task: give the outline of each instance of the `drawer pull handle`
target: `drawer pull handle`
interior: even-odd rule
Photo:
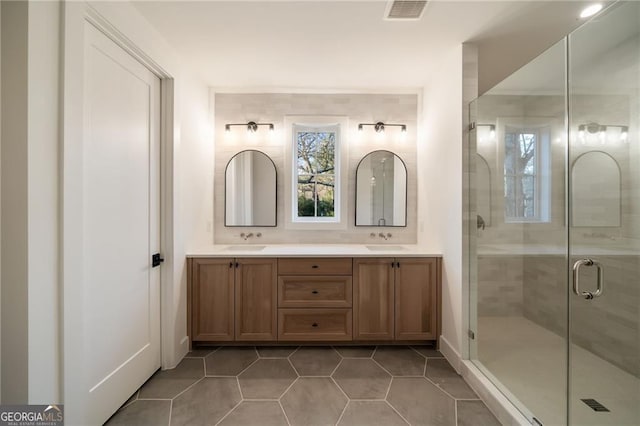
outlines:
[[[318,291],[317,290],[313,290],[312,293],[313,294],[318,294]]]
[[[313,328],[318,327],[318,323],[314,322],[312,325],[312,327],[315,327]]]
[[[317,265],[312,265],[313,270],[314,269],[318,269],[320,267]]]

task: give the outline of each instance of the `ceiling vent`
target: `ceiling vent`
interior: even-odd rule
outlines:
[[[428,2],[426,1],[413,1],[395,0],[388,3],[385,15],[385,19],[392,20],[417,20],[421,18]]]

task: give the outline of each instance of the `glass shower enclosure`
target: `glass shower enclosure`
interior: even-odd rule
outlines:
[[[470,321],[469,358],[533,424],[556,425],[640,425],[640,2],[624,2],[614,4],[470,104],[469,111],[472,128],[469,144],[469,202],[472,227],[469,231]]]

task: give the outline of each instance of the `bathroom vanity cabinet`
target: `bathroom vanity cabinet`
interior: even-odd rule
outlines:
[[[188,259],[188,299],[189,333],[192,342],[349,342],[410,342],[437,341],[440,325],[440,257],[351,257],[333,258],[327,257],[229,258],[192,257]]]
[[[198,258],[189,260],[189,306],[192,341],[214,342],[219,341],[275,341],[277,336],[276,283],[277,260],[268,258]]]
[[[353,260],[354,268],[354,340],[398,340],[402,341],[421,340],[435,340],[437,336],[439,308],[438,304],[439,290],[439,258],[357,258]]]

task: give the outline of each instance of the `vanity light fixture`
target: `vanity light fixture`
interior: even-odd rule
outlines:
[[[382,133],[385,131],[385,127],[400,127],[402,133],[406,133],[407,129],[405,124],[392,124],[381,122],[377,122],[375,123],[362,123],[358,124],[358,131],[362,133],[364,125],[365,126],[374,126],[374,130],[378,133]]]
[[[230,132],[232,126],[243,126],[247,128],[247,132],[255,133],[258,129],[259,126],[268,126],[270,131],[274,131],[274,124],[270,123],[259,123],[252,121],[245,123],[233,123],[225,124],[225,132]]]
[[[489,137],[491,140],[495,139],[496,133],[496,126],[493,124],[478,124],[475,126],[480,127],[488,127],[489,129]]]
[[[598,138],[601,143],[605,144],[607,140],[606,136],[608,129],[618,128],[620,131],[619,136],[619,140],[623,142],[627,142],[628,138],[628,126],[624,125],[610,124],[601,124],[593,122],[582,124],[578,125],[578,138],[581,143],[585,144],[585,139],[586,133],[593,134],[598,134]]]

